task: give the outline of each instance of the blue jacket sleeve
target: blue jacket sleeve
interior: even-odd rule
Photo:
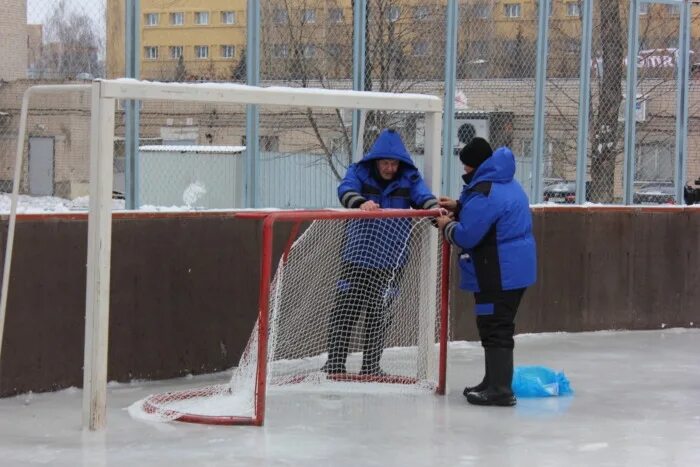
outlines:
[[[357,175],[356,169],[356,165],[352,164],[347,170],[346,174],[338,188],[338,197],[342,206],[348,208],[358,208],[367,200],[362,196],[361,191],[362,184]]]
[[[438,201],[429,189],[421,176],[417,174],[417,180],[414,181],[411,186],[411,200],[414,206],[420,209],[434,209],[438,207]]]
[[[455,221],[448,224],[445,229],[445,235],[449,242],[464,249],[471,249],[478,245],[486,234],[497,220],[498,214],[496,208],[486,195],[476,194],[464,203],[459,214],[459,222]]]

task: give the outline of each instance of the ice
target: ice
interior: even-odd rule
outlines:
[[[75,388],[48,394],[26,394],[0,400],[0,465],[103,466],[143,465],[340,466],[616,466],[700,466],[700,329],[667,329],[651,331],[611,331],[588,333],[527,334],[516,337],[516,365],[542,365],[566,372],[576,394],[572,397],[521,399],[515,408],[469,407],[461,393],[464,386],[478,381],[483,371],[482,351],[476,342],[455,342],[449,346],[448,395],[346,392],[288,391],[271,390],[267,402],[267,419],[264,427],[203,426],[176,422],[156,423],[133,419],[126,408],[149,394],[225,383],[231,376],[225,373],[157,382],[110,383],[108,391],[108,429],[101,433],[82,432],[81,423],[82,391]]]

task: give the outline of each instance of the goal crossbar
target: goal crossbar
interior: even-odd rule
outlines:
[[[416,94],[394,94],[365,91],[344,91],[321,89],[271,87],[267,88],[235,84],[205,83],[186,84],[145,82],[131,79],[97,80],[92,83],[91,112],[90,170],[86,299],[85,356],[83,390],[83,427],[92,430],[102,430],[106,424],[106,402],[110,272],[112,215],[111,200],[112,193],[116,99],[213,102],[220,103],[306,107],[345,108],[349,109],[421,112],[425,114],[425,155],[424,179],[433,193],[438,194],[441,183],[441,151],[442,101],[439,97]]]

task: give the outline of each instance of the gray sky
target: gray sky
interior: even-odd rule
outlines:
[[[104,22],[105,0],[65,0],[69,11],[83,12],[93,19],[98,26],[103,36],[105,27]],[[41,24],[53,11],[60,2],[60,0],[27,0],[27,15],[28,23],[33,24]]]

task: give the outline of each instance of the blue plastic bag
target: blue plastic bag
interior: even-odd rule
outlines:
[[[574,394],[569,381],[563,372],[557,372],[549,368],[542,366],[522,366],[514,369],[512,385],[512,389],[516,397],[542,397],[565,396]]]

